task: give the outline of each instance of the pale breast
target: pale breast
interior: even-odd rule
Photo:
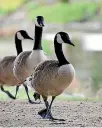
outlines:
[[[34,69],[37,65],[38,64],[43,61],[47,60],[47,58],[44,53],[43,50],[33,50],[28,59],[27,60],[27,67],[29,70],[29,72],[30,70],[32,74]]]

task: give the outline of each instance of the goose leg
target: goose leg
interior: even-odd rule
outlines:
[[[1,91],[5,92],[8,96],[9,97],[12,99],[17,99],[8,91],[4,90],[3,86],[0,87],[1,89]]]
[[[66,121],[63,119],[59,119],[55,118],[52,116],[51,107],[54,100],[56,96],[52,96],[52,100],[48,108],[47,109],[46,115],[45,118],[48,119],[52,120],[52,121],[56,120],[61,121]]]
[[[39,104],[41,102],[33,102],[30,98],[28,91],[28,87],[24,84],[23,84],[25,88],[26,93],[28,98],[29,103],[34,104]]]
[[[45,119],[49,119],[54,120],[53,115],[52,117],[51,107],[53,102],[55,98],[56,97],[52,97],[52,100],[50,104],[47,108]]]
[[[47,97],[43,96],[42,95],[46,108],[39,111],[38,114],[44,119],[46,115],[47,111],[47,109],[49,106],[49,104],[47,100]]]
[[[17,85],[16,87],[16,91],[15,98],[16,100],[17,95],[20,85]]]

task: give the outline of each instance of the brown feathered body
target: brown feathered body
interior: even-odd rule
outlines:
[[[26,59],[30,54],[32,52],[30,51],[26,52],[23,52],[17,56],[17,57],[14,63],[15,63],[14,67],[13,68],[14,74],[16,78],[17,78],[20,83],[23,82],[24,82],[24,80],[28,77],[29,73],[28,68],[27,70]]]
[[[8,56],[4,57],[4,58],[0,60],[0,84],[3,85],[1,84],[6,84],[12,86],[16,85],[17,83],[18,85],[18,81],[15,77],[13,73],[13,67],[14,63],[13,63],[16,57],[17,56]]]
[[[41,63],[36,67],[34,72],[32,76],[31,85],[38,93],[44,96],[56,96],[61,94],[70,84],[74,78],[75,72],[74,68],[71,64],[67,64],[60,67],[58,65],[58,61],[56,60],[47,60],[49,61],[45,61]]]
[[[22,83],[23,83],[27,77],[29,77],[33,72],[37,64],[43,61],[44,60],[48,59],[47,58],[44,54],[42,50],[41,51],[39,50],[35,50],[33,51],[26,51],[19,54],[16,59],[14,63],[14,67],[13,71],[15,76],[21,84]]]

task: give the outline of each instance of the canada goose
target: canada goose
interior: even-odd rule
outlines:
[[[6,86],[13,86],[18,85],[18,81],[14,75],[13,73],[13,69],[14,61],[16,58],[16,56],[7,56],[1,59],[0,60],[0,81],[1,87],[0,85],[1,90],[7,94],[10,98],[15,99],[16,99],[16,97],[18,89],[16,89],[16,92],[15,97],[8,91],[4,90],[3,85],[6,84]],[[22,49],[21,40],[26,39],[34,40],[28,35],[28,34],[27,32],[23,30],[20,30],[16,32],[15,35],[15,40],[17,52],[17,55],[22,52]],[[29,101],[31,101],[28,94],[27,94]],[[26,84],[25,86],[25,90],[27,88]]]
[[[14,65],[13,71],[16,78],[18,79],[19,83],[23,83],[26,78],[32,74],[33,70],[39,62],[46,60],[47,58],[44,53],[43,51],[41,41],[42,43],[42,33],[44,25],[44,18],[41,16],[37,16],[35,22],[35,36],[33,50],[31,51],[26,51],[19,54],[15,60]],[[34,96],[35,98],[35,95]]]
[[[48,60],[44,61],[37,65],[37,67],[35,69],[33,75],[32,73],[31,85],[38,94],[42,95],[43,99],[45,103],[46,109],[44,109],[38,112],[39,115],[43,118],[54,120],[59,120],[64,121],[63,119],[59,119],[53,118],[51,111],[51,107],[54,100],[56,96],[60,95],[65,89],[69,86],[73,79],[75,74],[75,72],[74,68],[71,63],[67,61],[63,53],[62,47],[62,43],[66,43],[71,45],[74,46],[75,46],[71,41],[67,33],[63,32],[59,32],[55,35],[54,42],[55,54],[56,54],[58,61],[56,60]],[[47,100],[48,96],[52,96],[52,100],[50,104],[50,106]]]

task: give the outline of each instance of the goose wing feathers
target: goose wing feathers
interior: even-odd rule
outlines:
[[[27,71],[25,70],[27,69],[26,66],[26,58],[28,58],[28,57],[31,53],[31,51],[27,51],[23,52],[19,54],[14,62],[14,66],[13,71],[15,76],[15,78],[17,74],[17,78],[21,80],[21,81],[25,79],[26,78],[21,78],[24,76],[24,73],[25,75]],[[19,76],[20,78],[18,78]],[[22,77],[21,77],[21,76],[22,76]]]

